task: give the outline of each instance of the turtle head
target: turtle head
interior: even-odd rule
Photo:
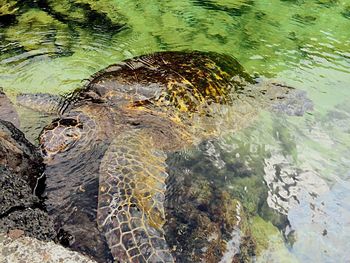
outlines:
[[[54,120],[51,124],[46,127],[40,136],[40,142],[41,150],[43,155],[45,159],[50,159],[57,154],[61,152],[64,152],[70,149],[82,138],[83,132],[83,124],[76,118],[63,118]]]
[[[95,145],[98,145],[101,141],[98,135],[99,127],[96,123],[97,119],[93,118],[89,115],[88,109],[80,109],[82,110],[71,111],[67,113],[60,118],[53,120],[52,123],[44,128],[39,138],[40,148],[44,159],[46,163],[68,162],[73,159],[80,158],[82,154],[93,150]],[[98,115],[101,119],[104,115]]]

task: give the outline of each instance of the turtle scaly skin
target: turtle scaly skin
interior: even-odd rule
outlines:
[[[40,137],[41,149],[46,162],[48,202],[49,211],[56,217],[56,227],[72,236],[65,241],[73,248],[103,260],[112,256],[116,262],[171,262],[175,260],[167,243],[163,228],[165,221],[164,200],[166,191],[171,190],[172,184],[166,185],[167,171],[165,162],[167,153],[184,149],[205,139],[220,135],[223,130],[236,130],[247,126],[252,117],[256,116],[258,108],[267,109],[278,103],[278,109],[283,111],[284,104],[295,91],[289,87],[272,85],[257,85],[236,60],[228,56],[215,53],[193,51],[195,52],[163,52],[137,57],[108,67],[92,76],[91,80],[82,88],[75,91],[60,106],[61,116],[44,129]],[[289,102],[288,107],[291,113],[294,107],[300,109],[298,102],[293,101],[293,105]],[[107,242],[111,255],[104,252]],[[86,236],[91,237],[87,243]]]
[[[116,138],[114,142],[128,142],[125,147],[121,146],[117,143],[113,143],[108,150],[102,161],[100,171],[100,184],[98,216],[98,224],[105,234],[111,248],[111,251],[115,258],[123,261],[129,260],[132,262],[172,262],[173,260],[166,242],[163,227],[165,220],[164,209],[163,205],[165,197],[165,182],[167,175],[165,162],[166,156],[163,152],[154,149],[152,140],[138,131],[130,131],[120,135],[120,138]]]

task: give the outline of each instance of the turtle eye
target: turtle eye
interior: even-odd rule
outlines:
[[[59,124],[64,126],[71,127],[78,125],[78,121],[76,119],[70,118],[67,118],[59,120]]]

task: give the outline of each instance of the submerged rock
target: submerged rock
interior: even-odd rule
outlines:
[[[16,1],[10,0],[0,0],[0,17],[3,16],[7,15],[11,15],[15,13],[17,9],[16,6]]]
[[[68,26],[52,17],[44,11],[32,8],[30,9],[22,8],[16,18],[18,22],[4,30],[4,36],[7,41],[18,43],[27,53],[28,58],[32,58],[40,56],[44,57],[47,56],[53,56],[71,54],[72,41],[68,38],[70,30]],[[52,28],[49,32],[43,30],[47,28]]]
[[[123,28],[123,24],[119,23],[124,19],[119,13],[115,5],[111,4],[110,1],[105,1],[73,0],[65,0],[57,2],[58,1],[49,0],[47,1],[39,1],[38,5],[41,9],[45,11],[50,15],[57,20],[68,24],[82,26],[80,27],[93,28],[91,29],[97,28],[100,30],[108,30],[109,33],[114,33],[118,32]]]
[[[108,39],[126,28],[125,20],[119,13],[113,4],[109,3],[109,5],[100,1],[70,1],[64,0],[59,2],[50,0],[44,1],[20,1],[0,0],[0,20],[1,38],[2,58],[9,64],[32,60],[39,61],[46,59],[61,57],[70,56],[77,50],[77,44],[76,40],[79,35],[81,39],[89,38],[89,41],[97,42],[103,38],[101,31],[106,33]],[[84,42],[79,44],[85,46]]]
[[[167,192],[165,204],[167,221],[165,225],[165,229],[167,241],[172,249],[176,259],[180,262],[244,262],[255,255],[255,242],[251,236],[242,204],[224,189],[220,187],[209,177],[202,173],[197,173],[191,170],[185,168],[181,168],[178,164],[172,165],[172,160],[168,158],[169,170],[169,178],[168,185],[172,186]]]
[[[251,232],[255,239],[256,243],[256,252],[257,256],[256,258],[256,262],[287,262],[285,263],[299,262],[295,256],[289,251],[287,246],[286,246],[284,238],[281,232],[274,226],[270,222],[263,220],[261,217],[258,216],[251,218]]]

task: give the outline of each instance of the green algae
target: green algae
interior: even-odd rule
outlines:
[[[59,1],[50,0],[46,1],[39,2],[39,7],[48,12],[52,16],[58,20],[72,25],[76,25],[89,28],[101,30],[108,30],[109,34],[120,31],[121,27],[122,18],[119,13],[115,5],[111,5],[110,2],[104,1],[86,1],[82,0],[72,1],[65,0]]]
[[[27,51],[31,50],[41,52],[39,51],[45,49],[45,53],[55,53],[58,46],[55,39],[60,39],[60,45],[64,45],[71,41],[67,38],[65,39],[60,36],[64,36],[68,26],[54,19],[45,12],[35,9],[31,9],[18,17],[18,23],[15,25],[8,28],[4,31],[5,38],[9,41],[13,42],[17,42]]]
[[[16,6],[16,1],[1,0],[0,3],[0,17],[6,15],[10,15],[15,14],[18,9]]]
[[[78,3],[89,4],[92,10],[98,11],[105,15],[110,19],[112,23],[118,24],[122,22],[127,22],[123,20],[126,19],[122,16],[121,15],[120,10],[116,4],[112,1],[108,0],[101,0],[97,1],[85,0],[77,0],[74,2]]]
[[[165,225],[165,230],[168,244],[174,248],[174,253],[178,261],[185,262],[219,262],[221,258],[226,261],[234,259],[243,262],[250,259],[255,253],[255,243],[254,238],[251,234],[250,227],[247,216],[241,202],[233,196],[231,192],[217,184],[218,178],[215,178],[213,167],[207,167],[204,169],[212,169],[206,174],[198,171],[198,166],[190,166],[191,161],[176,153],[169,156],[167,160],[169,176],[168,183],[169,191],[165,203],[165,212],[167,216],[167,221]],[[225,252],[239,248],[239,252],[235,256]],[[239,236],[239,242],[237,243],[237,236]],[[205,164],[200,161],[200,165]],[[197,162],[201,159],[196,159]]]
[[[300,262],[288,250],[284,242],[284,238],[277,228],[270,223],[257,216],[251,219],[251,232],[254,237],[256,244],[257,262],[286,262],[290,263],[295,262]]]
[[[50,8],[50,13],[52,13],[56,16],[62,18],[60,19],[72,20],[81,23],[85,23],[87,22],[87,18],[85,13],[83,9],[75,7],[74,7],[72,2],[70,1],[65,0],[61,1],[54,1],[50,0],[52,1],[47,1],[47,4]]]
[[[341,13],[345,18],[350,19],[350,5],[346,5],[348,6],[345,6],[343,11]]]

